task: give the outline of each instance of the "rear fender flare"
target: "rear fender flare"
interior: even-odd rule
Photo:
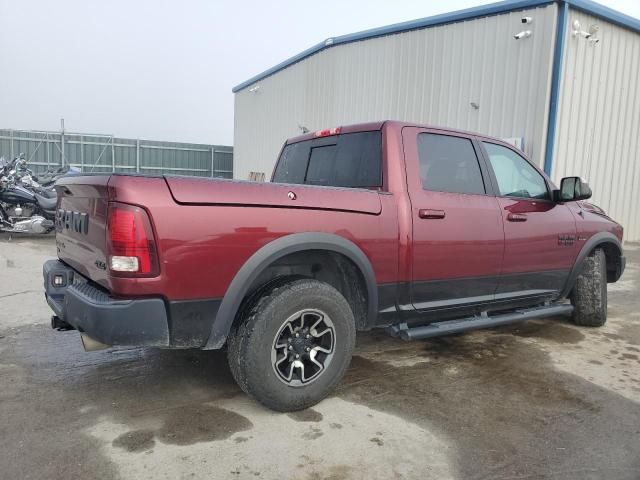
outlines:
[[[616,236],[609,232],[599,232],[590,237],[581,249],[571,270],[568,277],[564,288],[561,293],[560,298],[565,298],[569,295],[575,284],[578,276],[580,275],[583,263],[586,257],[598,246],[609,243],[615,245],[622,256],[623,249],[619,240]]]
[[[244,263],[231,282],[224,296],[212,326],[211,333],[204,349],[217,349],[223,346],[238,311],[252,284],[264,270],[277,260],[289,254],[307,250],[322,250],[334,252],[341,254],[353,261],[363,276],[366,285],[368,301],[367,308],[367,315],[368,323],[372,324],[377,315],[378,301],[377,285],[373,268],[369,260],[359,247],[352,242],[338,235],[318,232],[309,232],[287,235],[270,242],[259,249]]]

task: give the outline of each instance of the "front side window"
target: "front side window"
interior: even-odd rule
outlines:
[[[497,180],[499,192],[501,196],[538,199],[550,199],[545,180],[539,172],[522,157],[512,150],[503,146],[490,143],[482,142],[488,154],[491,166]]]
[[[423,188],[427,190],[456,193],[473,194],[485,194],[485,189],[479,163],[472,142],[466,138],[421,132],[418,136],[418,153],[420,165],[420,172]]]

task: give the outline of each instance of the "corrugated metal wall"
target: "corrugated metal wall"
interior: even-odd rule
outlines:
[[[128,172],[133,173],[193,175],[197,176],[231,178],[233,169],[233,147],[224,146],[118,138],[112,136],[89,134],[66,134],[62,136],[60,132],[41,132],[14,130],[0,130],[0,156],[10,159],[23,151],[31,169],[37,172],[58,168],[61,164],[64,152],[65,163],[81,168],[84,172]]]
[[[557,20],[557,6],[552,4],[544,7],[498,15],[361,41],[329,48],[254,84],[260,88],[253,93],[248,87],[235,94],[234,178],[247,179],[250,171],[263,171],[269,176],[285,138],[301,134],[298,125],[314,130],[345,124],[384,119],[396,119],[464,129],[501,137],[524,137],[525,152],[542,165],[546,135],[553,47]],[[531,38],[515,41],[513,35],[524,29],[520,19],[525,15],[533,17],[533,23],[525,26],[534,32]],[[476,111],[471,105],[471,101],[480,106]]]
[[[558,122],[552,176],[556,181],[565,176],[578,175],[590,182],[593,192],[593,200],[615,219],[625,226],[625,238],[630,241],[640,241],[640,40],[639,34],[592,16],[570,9],[568,20],[559,107]],[[572,24],[576,19],[580,22],[582,30],[588,31],[590,25],[597,25],[599,30],[596,36],[600,41],[596,44],[582,37],[572,35]]]

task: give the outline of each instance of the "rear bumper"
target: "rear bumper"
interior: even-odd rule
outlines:
[[[75,271],[58,260],[51,260],[44,263],[43,270],[45,294],[48,303],[57,316],[78,330],[85,333],[96,340],[107,345],[124,345],[170,347],[169,318],[165,302],[162,298],[115,299],[102,290],[87,282],[78,282]],[[63,286],[54,286],[53,279],[57,274],[63,277]]]

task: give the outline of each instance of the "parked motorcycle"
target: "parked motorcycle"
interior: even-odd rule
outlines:
[[[0,165],[0,231],[15,233],[25,233],[44,234],[53,230],[57,200],[56,193],[51,197],[35,192],[36,187],[30,183],[31,188],[23,184],[22,178],[28,176],[28,182],[34,182],[27,173],[26,162],[23,157],[18,157],[12,162],[6,163],[3,159]]]
[[[81,170],[79,168],[71,166],[61,167],[56,170],[49,170],[43,174],[39,174],[36,176],[32,175],[32,179],[36,181],[42,188],[52,187],[56,181],[60,178],[67,176],[77,175],[81,174]]]

